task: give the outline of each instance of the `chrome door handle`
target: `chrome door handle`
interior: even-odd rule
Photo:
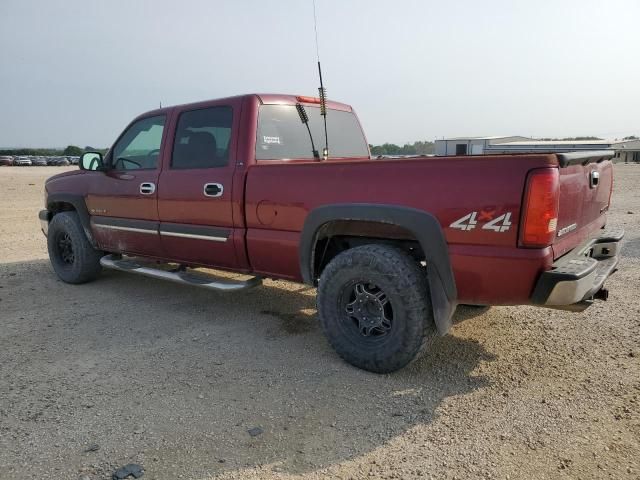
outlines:
[[[218,197],[222,196],[224,189],[222,184],[218,183],[206,183],[204,186],[203,192],[205,196],[210,197]]]
[[[154,183],[149,182],[145,182],[140,184],[140,194],[146,195],[150,195],[154,193],[155,193],[156,187]]]

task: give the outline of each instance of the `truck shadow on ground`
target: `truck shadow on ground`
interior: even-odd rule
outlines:
[[[46,261],[0,265],[0,306],[3,316],[0,352],[9,368],[0,380],[0,391],[21,393],[0,401],[2,409],[19,420],[6,437],[13,448],[1,449],[0,463],[16,467],[26,461],[56,462],[65,457],[65,468],[71,464],[75,472],[93,468],[98,475],[108,474],[112,466],[132,461],[142,462],[151,478],[203,478],[263,466],[290,473],[308,472],[358,457],[387,444],[411,429],[430,424],[447,397],[469,394],[488,385],[487,379],[473,372],[481,362],[493,359],[478,342],[452,335],[438,339],[425,356],[407,368],[390,375],[376,375],[353,368],[338,357],[322,336],[315,312],[315,290],[275,281],[244,293],[220,294],[117,272],[105,272],[97,282],[73,287],[57,280]],[[469,319],[483,311],[463,308],[457,320]],[[90,454],[82,453],[86,443],[100,443],[100,449]],[[252,437],[247,431],[258,426],[262,432]],[[64,447],[51,450],[51,438]]]
[[[622,257],[635,258],[640,258],[640,237],[634,236],[632,234],[636,232],[628,232],[627,239],[623,240],[622,253]]]

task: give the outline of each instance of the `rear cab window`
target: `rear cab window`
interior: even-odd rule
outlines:
[[[325,143],[324,120],[320,113],[320,106],[303,105],[309,119],[309,131],[302,121],[295,105],[261,105],[259,112],[256,145],[256,160],[314,159],[312,144],[321,156]],[[355,114],[351,112],[332,109],[327,109],[327,123],[329,150],[329,158],[356,158],[369,157],[369,150],[363,133]]]

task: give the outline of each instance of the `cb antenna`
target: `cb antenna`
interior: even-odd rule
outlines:
[[[316,6],[315,0],[313,0],[314,26],[316,47],[317,61],[320,84],[319,90],[320,106],[320,112],[324,119],[325,146],[322,153],[323,160],[327,160],[329,155],[327,125],[326,91],[323,85],[321,66],[319,52],[318,31],[317,27]]]

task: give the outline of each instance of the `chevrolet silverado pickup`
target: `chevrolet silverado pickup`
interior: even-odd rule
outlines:
[[[457,304],[494,305],[526,304],[580,311],[597,299],[606,300],[605,280],[616,268],[623,231],[605,228],[613,184],[612,153],[605,151],[558,154],[530,154],[372,159],[359,121],[350,105],[291,95],[252,94],[153,110],[132,120],[105,155],[91,152],[82,155],[79,170],[56,175],[46,181],[44,207],[39,215],[53,269],[63,282],[82,283],[95,279],[104,267],[221,291],[241,290],[259,285],[263,278],[282,279],[317,286],[318,319],[329,342],[341,357],[357,367],[376,372],[391,372],[408,364],[427,348],[434,336],[447,334]],[[227,270],[248,277],[236,279],[209,270]]]

